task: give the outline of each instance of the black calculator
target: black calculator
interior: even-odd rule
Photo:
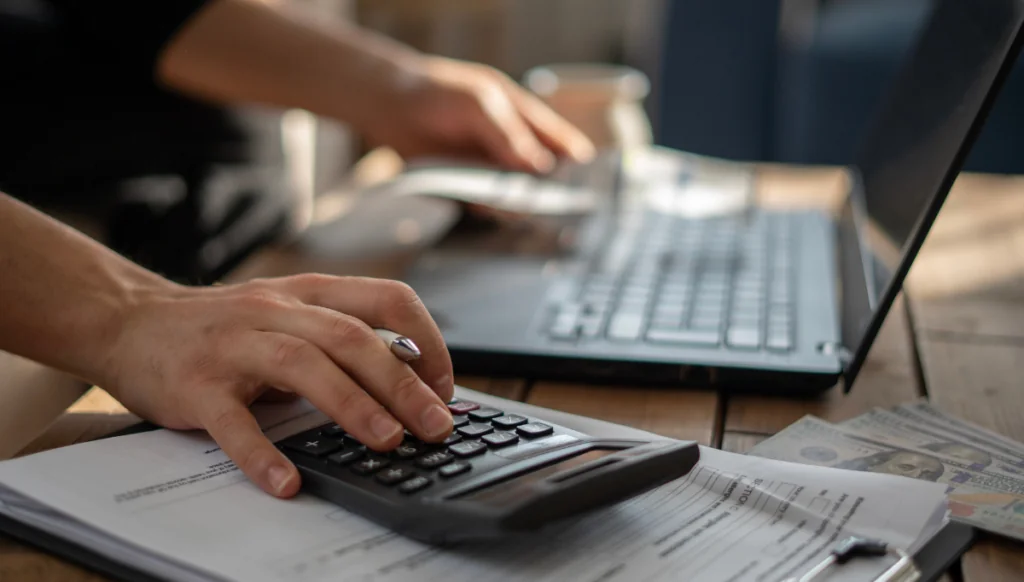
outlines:
[[[430,543],[446,543],[505,536],[537,530],[550,523],[622,501],[687,474],[699,459],[699,448],[695,442],[598,439],[564,427],[457,398],[448,404],[454,418],[454,432],[442,443],[424,443],[408,433],[400,446],[383,454],[368,449],[336,424],[326,424],[279,441],[277,445],[296,465],[302,476],[304,490],[404,535]]]

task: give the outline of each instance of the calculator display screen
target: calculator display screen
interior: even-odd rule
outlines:
[[[581,454],[554,464],[548,465],[515,478],[492,485],[472,492],[459,498],[466,500],[488,503],[498,505],[508,503],[515,503],[530,495],[530,485],[548,478],[553,475],[619,452],[623,449],[597,449],[585,452]]]

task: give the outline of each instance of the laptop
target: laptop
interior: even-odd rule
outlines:
[[[572,245],[550,254],[432,249],[403,278],[417,291],[442,330],[458,373],[578,381],[715,387],[725,391],[796,395],[816,393],[842,382],[848,392],[881,325],[1000,88],[1020,50],[1024,0],[942,0],[937,3],[846,174],[849,186],[838,213],[809,208],[781,211],[753,204],[729,213],[696,216],[667,211],[627,177],[628,155],[610,154],[578,171],[555,177],[607,189],[598,206],[575,226]],[[749,165],[722,163],[680,163],[675,186],[707,177],[701,172],[735,173],[741,183]]]

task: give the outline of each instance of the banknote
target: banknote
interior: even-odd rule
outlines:
[[[1000,444],[976,439],[967,439],[958,433],[946,431],[931,423],[920,422],[892,411],[877,408],[838,424],[838,426],[860,433],[870,438],[897,446],[910,446],[947,456],[965,463],[970,470],[987,472],[1013,478],[1024,478],[1024,454],[1004,447]]]
[[[924,401],[912,403],[905,404],[891,410],[891,412],[920,423],[929,424],[952,434],[956,434],[967,442],[988,443],[1009,450],[1015,451],[1019,454],[1024,455],[1024,444],[984,428],[947,414]]]
[[[1024,479],[994,474],[969,468],[970,461],[960,460],[941,452],[924,449],[909,441],[898,444],[869,438],[865,434],[831,424],[811,416],[807,416],[756,446],[748,454],[772,459],[844,469],[892,474],[946,484],[952,518],[992,532],[1024,540]]]

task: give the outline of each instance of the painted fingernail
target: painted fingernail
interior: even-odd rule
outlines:
[[[453,421],[450,413],[440,406],[435,404],[430,406],[421,413],[420,421],[422,430],[430,437],[440,436],[449,432],[453,425]]]
[[[403,431],[403,427],[385,413],[379,413],[371,420],[371,429],[374,435],[381,441],[387,441],[393,438],[395,434]]]
[[[284,466],[278,465],[273,465],[268,472],[268,477],[271,488],[275,495],[280,495],[287,488],[294,476],[293,472]]]

